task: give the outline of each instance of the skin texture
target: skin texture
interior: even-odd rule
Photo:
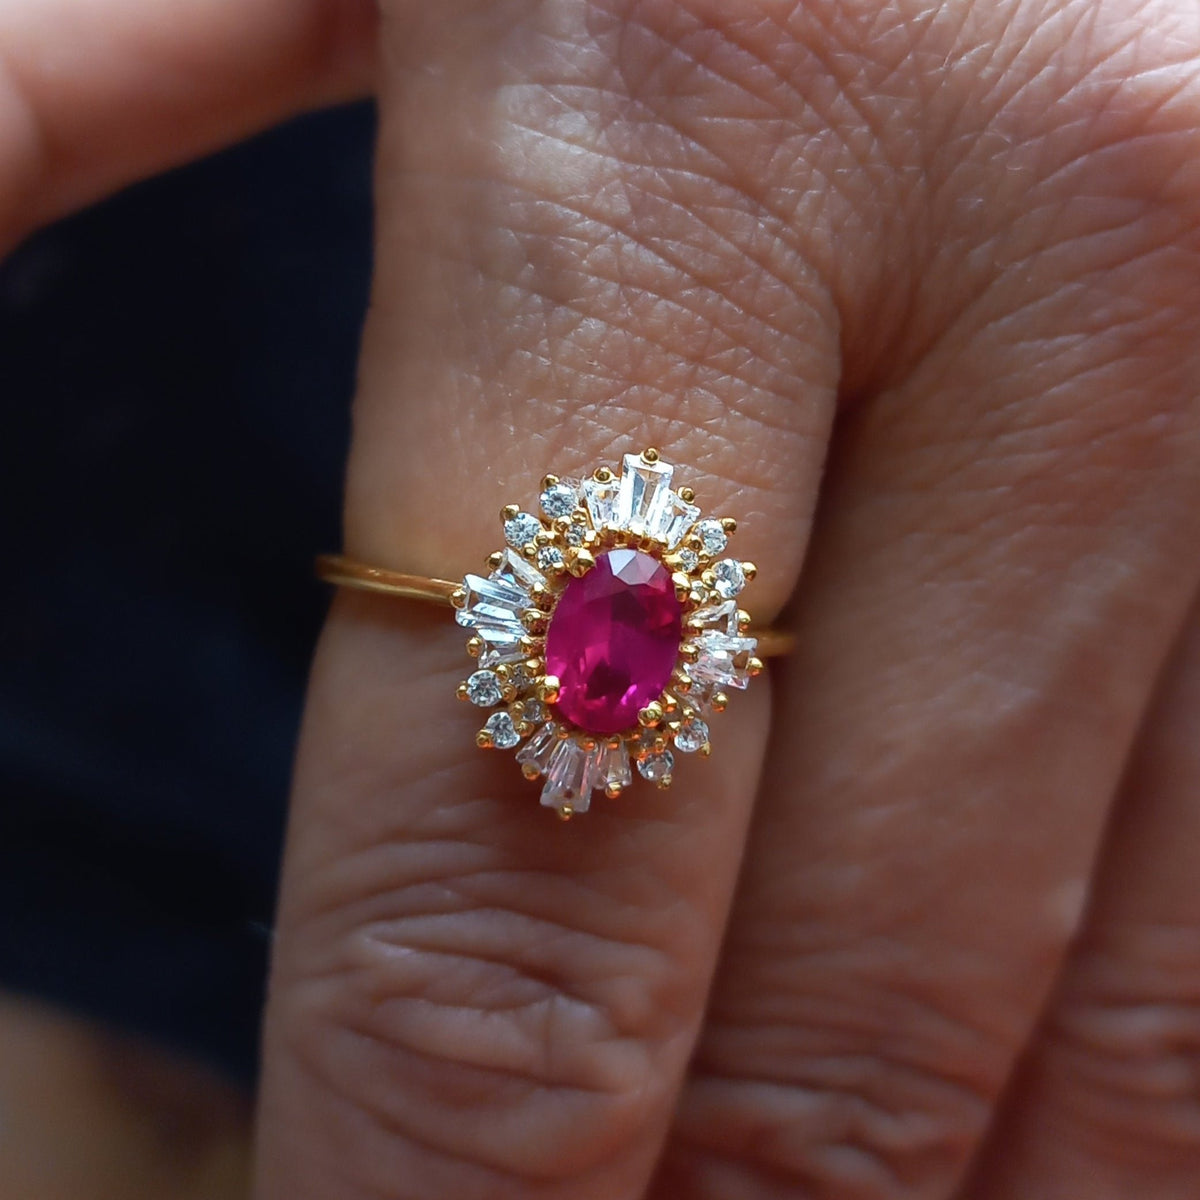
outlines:
[[[739,516],[736,552],[759,563],[755,614],[795,629],[798,652],[716,725],[712,761],[684,764],[670,793],[641,789],[564,827],[549,819],[511,764],[473,750],[474,719],[451,696],[467,667],[460,634],[439,615],[354,594],[337,598],[316,660],[297,771],[266,1036],[256,1189],[259,1200],[398,1197],[906,1200],[1193,1196],[1200,1153],[1200,913],[1194,881],[1200,652],[1188,623],[1200,573],[1195,537],[1200,496],[1200,13],[1170,0],[816,0],[448,0],[432,6],[387,0],[380,27],[377,268],[348,475],[346,549],[370,561],[446,577],[474,568],[499,539],[490,513],[532,494],[546,469],[568,475],[646,444],[686,467],[704,507]],[[287,104],[311,104],[331,82],[299,71]],[[127,173],[164,160],[153,123]],[[66,119],[58,163],[82,155]],[[87,193],[67,169],[51,197]]]

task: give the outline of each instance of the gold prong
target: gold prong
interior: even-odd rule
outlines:
[[[525,660],[522,664],[528,678],[535,678],[543,673],[544,667],[544,663],[542,658],[532,657]]]
[[[521,510],[518,505],[512,504],[507,504],[501,510],[501,517],[502,521],[507,521],[517,516]]]
[[[536,765],[530,762],[526,762],[521,765],[522,775],[528,780],[535,780],[540,777],[540,772]]]
[[[749,628],[752,620],[750,614],[744,610],[738,609],[736,616],[736,621],[739,632],[742,632]]]
[[[682,603],[688,599],[692,588],[692,580],[686,573],[679,571],[673,574],[671,578],[674,588],[676,600]]]
[[[748,561],[743,561],[741,564],[742,573],[747,581],[753,581],[758,573],[758,569],[755,563]]]
[[[655,783],[659,790],[665,790],[669,788],[673,781],[673,777],[671,774],[667,774]]]
[[[553,603],[553,592],[544,584],[539,582],[533,584],[530,589],[530,594],[536,607],[545,610]]]
[[[481,729],[476,735],[476,743],[479,748],[487,749],[492,748],[494,744],[492,735],[487,729]]]
[[[677,493],[682,502],[690,504],[695,500],[695,492],[691,487],[686,486],[678,489]]]
[[[542,491],[547,490],[559,482],[559,477],[553,474],[548,474],[543,477],[542,484]]]
[[[452,592],[450,596],[450,602],[455,609],[461,609],[465,606],[466,600],[466,591],[461,587],[456,587]]]
[[[532,657],[540,647],[540,638],[526,635],[520,639],[519,646],[522,652],[528,657]]]
[[[686,642],[681,644],[679,651],[679,657],[685,662],[691,664],[699,660],[700,650],[694,643]]]
[[[762,660],[756,657],[750,657],[747,661],[746,667],[748,674],[752,677],[757,677],[763,673],[764,667]]]
[[[709,588],[713,587],[716,581],[716,577],[714,573],[711,569],[706,569],[701,574],[701,581]]]
[[[489,555],[486,561],[487,566],[491,569],[496,569],[501,566],[504,556],[504,551],[496,551]]]
[[[605,786],[605,795],[610,799],[616,800],[623,794],[624,788],[618,783],[610,783]]]
[[[727,534],[731,535],[735,533],[737,529],[737,521],[733,518],[727,517],[721,519],[721,524],[723,529]]]
[[[546,619],[546,614],[539,609],[535,608],[530,608],[522,611],[521,618],[523,626],[532,633],[541,632]]]
[[[576,551],[569,564],[570,573],[574,576],[581,577],[596,566],[595,556],[588,550],[580,548]]]
[[[466,681],[462,681],[458,686],[456,690],[456,695],[459,700],[465,701],[469,700],[469,698]]]
[[[565,822],[570,820],[574,813],[574,809],[569,805],[564,805],[556,811],[560,820]]]
[[[478,658],[482,651],[485,643],[478,635],[474,635],[466,643],[467,654],[473,658]]]
[[[554,703],[558,700],[561,684],[558,677],[551,675],[544,675],[537,682],[535,686],[535,693],[538,699],[546,703]]]
[[[658,462],[660,457],[659,452],[656,448],[650,447],[643,450],[641,457],[647,463],[653,464]]]
[[[652,701],[638,712],[638,722],[641,727],[646,728],[654,727],[660,724],[665,714],[663,707],[658,701]]]
[[[706,741],[698,750],[699,755],[706,758],[710,756],[712,751],[711,743]]]
[[[593,473],[593,477],[597,482],[604,483],[611,482],[614,476],[610,468],[605,466],[601,466],[596,468]]]
[[[711,706],[714,711],[718,713],[724,712],[728,706],[729,699],[726,693],[718,692],[712,696],[711,702]]]

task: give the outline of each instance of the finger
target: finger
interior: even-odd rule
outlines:
[[[575,474],[639,445],[656,444],[671,461],[689,465],[700,504],[739,516],[738,552],[761,562],[754,612],[766,618],[790,591],[803,548],[834,400],[837,329],[828,295],[811,264],[808,228],[761,205],[768,179],[744,172],[778,162],[778,129],[757,119],[762,64],[746,54],[720,61],[725,41],[668,5],[680,23],[653,30],[594,5],[432,5],[385,16],[377,272],[348,481],[347,538],[356,556],[441,577],[471,569],[497,543],[493,513],[508,499],[528,506],[542,473]],[[266,1037],[259,1162],[260,1197],[507,1196],[637,1197],[644,1188],[695,1036],[737,867],[766,731],[765,689],[722,718],[709,764],[682,764],[671,792],[640,789],[565,826],[550,821],[510,762],[480,757],[469,744],[477,724],[449,699],[464,670],[461,633],[419,613],[347,597],[334,608],[314,673],[293,804]],[[837,226],[840,205],[823,177],[840,159],[797,168],[796,192]]]
[[[1073,951],[1035,1044],[1006,1100],[1005,1112],[963,1195],[973,1200],[1030,1196],[1114,1200],[1135,1195],[1163,1200],[1195,1197],[1200,1156],[1200,1093],[1195,1066],[1200,1049],[1200,887],[1197,882],[1200,818],[1196,798],[1200,782],[1200,620],[1195,615],[1149,718],[1126,779],[1083,932]]]
[[[1125,89],[1099,126],[1072,81],[1115,47],[1119,32],[1097,21],[1044,74],[1002,76],[989,96],[1005,117],[997,122],[972,103],[977,56],[1008,62],[1016,50],[1003,39],[964,56],[964,75],[943,81],[946,111],[927,114],[976,131],[931,180],[939,245],[908,314],[920,357],[903,347],[882,382],[842,423],[794,616],[800,646],[777,676],[776,736],[706,1026],[656,1191],[660,1197],[946,1197],[958,1182],[1037,1014],[1076,923],[1111,796],[1158,669],[1196,585],[1197,435],[1197,204],[1164,184],[1191,161],[1200,123],[1188,124],[1155,86]],[[982,216],[969,197],[991,195],[1017,168],[996,146],[1021,147],[1040,163],[1022,188]],[[918,95],[913,43],[898,35],[889,86]],[[922,29],[921,54],[952,64],[955,48]],[[1138,45],[1153,60],[1154,25]],[[872,114],[870,76],[858,101]]]
[[[177,0],[167,6],[151,0],[12,0],[0,7],[0,252],[32,228],[126,183],[229,142],[300,110],[365,94],[373,74],[374,0]]]

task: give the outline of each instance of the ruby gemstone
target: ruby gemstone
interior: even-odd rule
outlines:
[[[568,720],[587,732],[605,736],[636,726],[639,710],[658,698],[669,681],[677,660],[681,640],[682,612],[668,568],[649,555],[629,549],[614,549],[598,556],[595,566],[584,576],[570,580],[557,603],[546,636],[546,671],[560,680],[557,707]]]

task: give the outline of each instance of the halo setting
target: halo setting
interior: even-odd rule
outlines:
[[[506,548],[488,558],[489,575],[468,575],[451,596],[458,623],[472,632],[467,647],[478,667],[458,688],[459,697],[483,708],[495,707],[475,739],[482,748],[517,748],[516,759],[529,779],[544,778],[541,802],[565,818],[588,810],[594,789],[616,799],[631,783],[633,771],[662,788],[672,783],[676,753],[710,754],[709,719],[726,708],[729,689],[743,689],[763,668],[737,597],[756,574],[754,564],[723,556],[736,522],[703,517],[689,488],[672,489],[674,468],[650,450],[624,456],[620,473],[603,466],[583,481],[549,475],[542,481],[541,518],[510,504],[501,513]]]

